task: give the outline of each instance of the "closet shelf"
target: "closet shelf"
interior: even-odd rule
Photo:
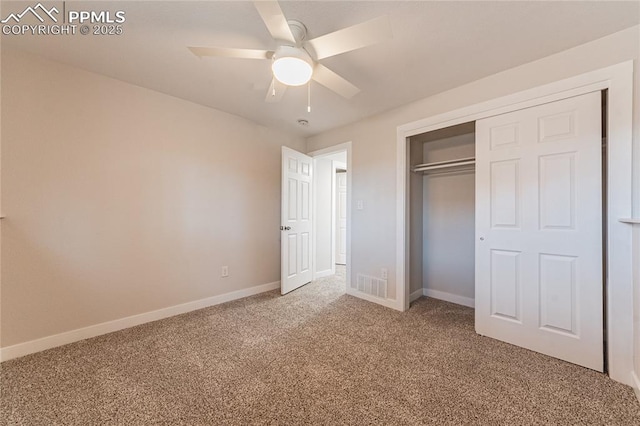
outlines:
[[[457,171],[471,169],[473,169],[475,165],[475,158],[472,157],[445,161],[420,164],[414,166],[412,171],[416,173],[433,173]]]

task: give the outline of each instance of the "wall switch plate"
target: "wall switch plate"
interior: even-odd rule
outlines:
[[[388,270],[386,268],[382,268],[381,271],[381,278],[385,280],[388,279]]]
[[[221,277],[228,277],[229,275],[229,267],[227,266],[222,266],[221,271]]]
[[[362,210],[364,209],[364,205],[363,200],[357,200],[356,203],[356,209],[358,210]]]

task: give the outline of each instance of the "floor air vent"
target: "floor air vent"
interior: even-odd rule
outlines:
[[[376,277],[361,274],[357,274],[357,290],[364,293],[377,297],[381,298],[386,299],[387,295],[387,281]]]

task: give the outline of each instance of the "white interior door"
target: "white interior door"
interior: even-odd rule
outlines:
[[[336,253],[336,264],[345,265],[346,263],[346,244],[347,192],[347,176],[346,172],[340,172],[336,174],[336,245],[335,249]]]
[[[601,119],[601,93],[596,92],[476,121],[476,331],[480,334],[501,340],[596,370],[603,372],[603,297]]]
[[[311,157],[286,147],[282,147],[282,185],[281,232],[281,293],[285,294],[311,281],[312,273],[311,233],[312,229],[312,203],[311,190],[313,171]]]

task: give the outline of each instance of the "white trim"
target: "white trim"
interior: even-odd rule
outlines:
[[[335,270],[330,269],[326,269],[326,270],[316,272],[314,275],[314,280],[315,280],[329,276],[333,275],[335,274]]]
[[[319,157],[326,156],[338,153],[342,151],[348,151],[351,147],[352,142],[346,142],[339,144],[306,153],[312,157]]]
[[[334,160],[333,162],[335,166],[336,171],[334,172],[337,173],[337,169],[347,170],[347,166],[346,163]]]
[[[620,218],[619,220],[621,223],[634,224],[640,224],[640,218]]]
[[[336,269],[336,206],[337,200],[336,177],[336,163],[333,159],[331,162],[331,227],[331,257],[331,268],[335,275]]]
[[[318,158],[313,158],[313,156],[309,156],[312,157],[314,174],[313,173],[312,196],[312,204],[314,209],[314,213],[312,217],[312,247],[313,259],[312,278],[312,282],[323,277],[324,276],[320,274],[324,271],[315,271],[318,263],[315,257],[317,254],[317,249],[316,251],[318,229],[317,224],[317,213],[315,209],[317,205],[317,186],[318,186],[316,181],[317,177],[317,162]],[[332,258],[331,264],[333,269],[332,274],[335,274],[335,263]]]
[[[475,307],[475,300],[471,298],[466,297],[450,293],[436,290],[432,289],[424,288],[423,291],[423,295],[431,298],[446,301],[448,302],[473,308]]]
[[[338,168],[346,170],[347,166],[345,162],[332,161],[332,249],[331,251],[332,255],[331,260],[333,269],[335,274],[336,269],[337,247],[337,216],[338,200],[337,177],[336,173]]]
[[[352,252],[351,247],[352,225],[352,210],[351,206],[352,192],[352,142],[350,141],[307,153],[310,156],[314,158],[333,154],[346,150],[347,154],[347,239],[346,243],[347,247],[346,272],[346,282],[347,294],[349,294],[349,290],[351,283],[351,266]],[[312,240],[314,245],[316,240]],[[335,264],[333,266],[335,269]]]
[[[277,281],[202,299],[127,317],[45,337],[6,347],[0,349],[0,361],[5,361],[94,337],[178,315],[205,308],[280,288],[280,281]]]
[[[607,304],[607,322],[609,374],[612,379],[630,385],[631,381],[629,373],[633,368],[633,322],[632,227],[620,222],[619,218],[632,217],[632,164],[633,60],[523,91],[402,125],[397,128],[397,183],[396,294],[395,309],[403,311],[409,308],[410,291],[409,286],[410,281],[408,263],[409,256],[408,237],[409,227],[407,203],[408,174],[407,165],[407,138],[418,134],[542,104],[608,88],[608,167],[607,188],[608,194],[607,217]]]
[[[336,183],[336,162],[332,160],[331,163],[331,229],[331,236],[330,250],[331,254],[331,269],[335,275],[336,269],[336,220],[337,222],[336,213],[337,192]]]
[[[423,296],[423,289],[421,288],[417,290],[416,290],[410,294],[410,302],[413,302]]]
[[[360,291],[349,286],[347,286],[347,294],[361,299],[381,305],[388,308],[395,309],[395,300],[391,299],[382,299]]]
[[[347,197],[346,195],[347,203],[347,231],[346,252],[347,250],[346,259],[346,285],[347,289],[350,288],[351,282],[352,254],[352,231],[353,227],[352,214],[352,199],[353,195],[352,186],[353,182],[352,151],[352,143],[347,141]]]
[[[632,386],[634,390],[634,392],[639,402],[640,402],[640,380],[635,372],[631,372],[632,380]]]
[[[314,281],[319,278],[317,275],[316,269],[317,263],[315,258],[316,254],[316,246],[317,242],[316,238],[317,230],[317,222],[316,220],[317,212],[313,212],[312,218],[312,222],[311,227],[312,227],[311,244],[313,252],[314,259],[313,260],[313,265],[311,271],[312,276],[310,280]],[[311,189],[312,195],[312,203],[314,210],[316,205],[317,189],[316,190],[317,185],[313,184]],[[316,159],[312,159],[313,169],[313,180],[315,181],[316,177],[317,163]],[[281,257],[282,255],[282,249],[281,251]],[[282,264],[283,259],[281,259]],[[281,184],[284,185],[284,182]],[[284,186],[281,187],[284,188]]]

